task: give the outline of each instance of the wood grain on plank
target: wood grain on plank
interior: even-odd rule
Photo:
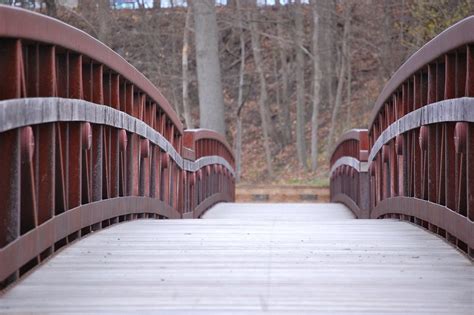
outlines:
[[[67,248],[0,297],[0,313],[124,313],[128,312],[162,314],[255,314],[265,312],[276,314],[364,314],[368,313],[423,314],[472,314],[474,294],[474,267],[470,261],[441,239],[414,225],[393,220],[354,220],[351,212],[339,205],[283,204],[219,204],[206,213],[203,220],[142,220],[121,224],[94,234]]]

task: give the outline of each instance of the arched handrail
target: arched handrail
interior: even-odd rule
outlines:
[[[349,156],[353,157],[362,161],[367,161],[368,151],[368,146],[367,129],[352,129],[343,133],[338,140],[338,141],[332,150],[330,155],[330,159],[331,165],[340,157],[345,156]]]
[[[372,218],[398,218],[410,221],[424,227],[448,240],[465,253],[473,257],[474,239],[474,181],[474,169],[471,164],[474,159],[474,69],[474,17],[469,17],[447,29],[425,45],[415,53],[402,65],[388,82],[376,102],[369,125],[369,155],[368,160],[370,173],[371,201],[370,209]]]
[[[330,159],[330,180],[331,202],[341,202],[351,209],[357,218],[369,218],[369,196],[367,168],[368,142],[368,135],[366,129],[352,129],[344,133],[333,150]]]
[[[196,159],[206,155],[216,155],[223,156],[229,163],[233,167],[235,167],[235,160],[232,149],[225,139],[223,135],[217,133],[211,130],[205,129],[186,129],[184,136],[184,146],[196,152]]]

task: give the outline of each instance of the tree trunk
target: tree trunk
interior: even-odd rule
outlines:
[[[381,76],[382,82],[386,82],[390,78],[393,67],[394,69],[393,62],[394,60],[392,50],[392,37],[393,31],[392,10],[391,8],[393,4],[391,0],[383,0],[383,22],[382,31],[383,39],[382,58],[383,62],[380,70],[382,71]]]
[[[145,9],[145,0],[137,0],[138,9],[143,10]]]
[[[304,111],[305,105],[305,93],[304,70],[304,52],[302,51],[304,31],[303,26],[303,14],[301,6],[301,0],[296,0],[295,3],[296,6],[295,11],[295,25],[297,49],[296,54],[296,81],[297,111],[296,128],[297,150],[298,159],[301,166],[305,169],[307,169],[305,132],[305,115]]]
[[[194,123],[191,114],[190,106],[189,101],[189,91],[188,93],[189,79],[188,59],[189,51],[189,30],[191,21],[192,11],[191,6],[188,6],[187,10],[184,30],[183,35],[182,60],[182,98],[184,115],[185,123],[187,128],[194,128]]]
[[[288,97],[288,68],[286,48],[285,44],[283,42],[283,27],[280,21],[276,25],[277,30],[277,34],[279,41],[279,54],[281,77],[281,83],[280,112],[279,118],[280,126],[282,133],[282,141],[283,145],[288,145],[291,141],[291,126],[289,106]],[[279,17],[282,18],[282,8],[280,4],[280,0],[276,0],[275,4],[278,9]]]
[[[334,100],[336,76],[336,60],[337,50],[335,37],[336,37],[337,22],[334,17],[336,13],[336,4],[335,0],[327,0],[320,3],[320,9],[321,13],[320,18],[320,24],[321,30],[320,35],[321,59],[321,67],[322,75],[325,79],[321,83],[321,99],[325,104],[321,106],[331,109],[334,105]]]
[[[267,90],[265,76],[262,66],[261,48],[260,47],[259,36],[257,32],[256,22],[257,18],[256,16],[249,16],[251,37],[253,55],[257,73],[259,78],[260,84],[259,106],[262,125],[263,136],[265,153],[266,157],[267,169],[270,177],[273,178],[273,173],[272,160],[269,135],[273,133],[271,131],[271,127],[270,114],[267,105]]]
[[[351,109],[352,105],[351,101],[352,95],[352,91],[351,87],[352,83],[352,64],[351,53],[351,49],[350,40],[347,44],[347,101],[346,99],[347,106],[347,110],[346,127],[349,129],[353,128],[352,127],[352,113]]]
[[[97,18],[98,18],[97,22],[98,22],[97,36],[98,40],[105,44],[105,45],[109,45],[109,33],[110,9],[110,4],[109,0],[99,0],[98,3],[98,14]]]
[[[200,127],[211,129],[224,135],[226,131],[224,113],[224,106],[220,68],[218,50],[218,35],[215,8],[215,2],[212,0],[196,0],[191,2],[194,14],[196,54],[200,115]]]
[[[245,39],[243,29],[242,12],[241,7],[240,0],[234,0],[237,7],[238,15],[238,19],[240,35],[240,53],[241,57],[239,75],[239,86],[238,90],[237,111],[236,115],[237,117],[237,126],[235,143],[236,165],[236,181],[240,183],[241,173],[242,139],[242,125],[241,112],[243,108],[244,104],[243,95],[244,82],[246,50],[245,43]]]
[[[335,103],[332,114],[331,121],[329,137],[329,144],[328,148],[332,149],[334,142],[334,135],[336,128],[336,120],[342,101],[342,96],[344,80],[346,71],[347,61],[347,46],[350,32],[351,22],[352,9],[352,5],[346,9],[344,20],[344,28],[342,42],[342,48],[338,78]]]
[[[44,0],[44,1],[46,8],[46,12],[48,16],[53,16],[53,17],[57,16],[57,8],[56,1],[54,0]]]
[[[311,133],[311,167],[312,171],[316,171],[318,164],[318,121],[320,102],[320,86],[322,74],[321,73],[319,53],[319,40],[320,26],[319,19],[320,1],[312,0],[311,3],[312,7],[313,25],[312,45],[313,63],[313,100],[311,126],[312,126]]]
[[[280,130],[275,131],[280,133],[275,135],[279,139],[278,143],[281,149],[288,144],[287,140],[284,138],[286,137],[285,133],[285,129],[289,129],[290,126],[286,125],[282,119],[281,110],[283,106],[287,107],[287,104],[282,104],[281,99],[281,95],[279,85],[279,76],[278,72],[279,68],[278,63],[276,56],[277,52],[272,48],[272,59],[273,73],[274,83],[276,87],[275,90],[275,100],[278,108],[280,108],[279,120],[278,118]]]
[[[180,118],[182,117],[182,113],[180,108],[179,103],[178,95],[176,90],[177,88],[175,84],[171,84],[171,91],[173,100],[172,104],[174,104],[174,108],[178,117]]]

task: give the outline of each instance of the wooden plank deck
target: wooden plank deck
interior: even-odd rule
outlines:
[[[350,212],[340,205],[244,204],[220,204],[207,213],[204,220],[142,220],[121,224],[94,234],[65,249],[0,297],[0,313],[105,313],[114,314],[130,312],[160,314],[258,314],[264,312],[275,314],[383,314],[472,314],[474,303],[474,267],[470,261],[438,237],[408,223],[391,220],[354,220]]]

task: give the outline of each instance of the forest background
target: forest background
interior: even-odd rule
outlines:
[[[222,0],[215,4],[210,0],[192,0],[210,2],[217,21],[218,55],[223,95],[226,136],[230,144],[235,148],[239,181],[248,184],[309,184],[321,186],[327,185],[328,161],[331,150],[341,133],[355,127],[366,127],[375,100],[391,76],[409,56],[437,34],[458,21],[474,13],[474,4],[469,0],[334,0],[290,1]],[[139,1],[80,0],[0,1],[2,3],[19,6],[47,14],[83,30],[106,44],[133,65],[154,83],[171,103],[187,128],[200,126],[198,86],[193,6],[182,0]]]

